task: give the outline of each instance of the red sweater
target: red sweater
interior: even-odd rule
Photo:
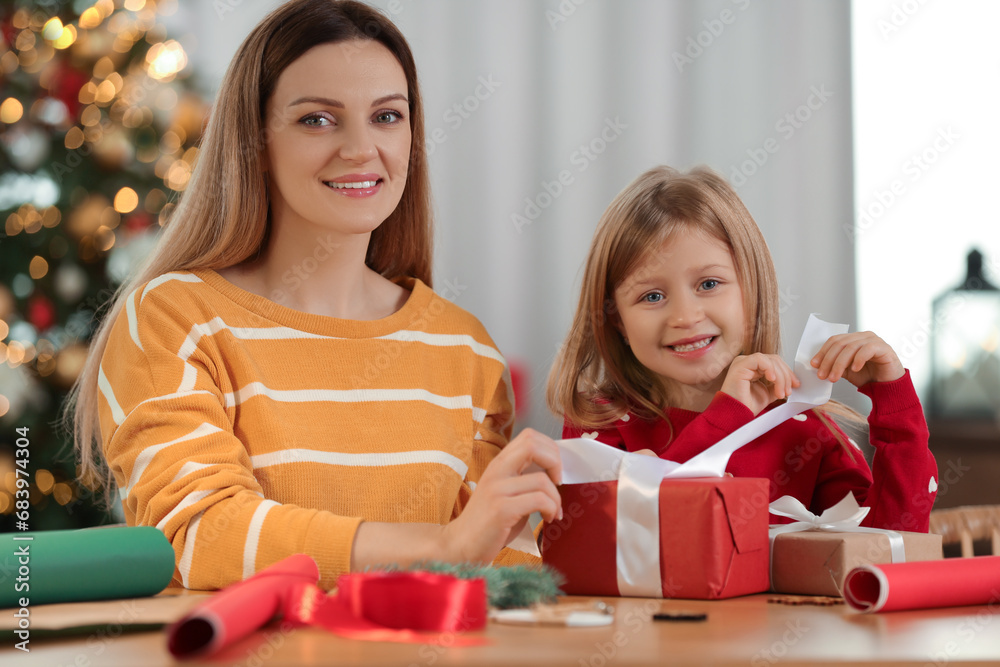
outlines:
[[[859,504],[872,508],[861,525],[926,533],[937,487],[937,465],[928,447],[928,432],[922,409],[908,373],[894,382],[870,383],[859,389],[873,401],[868,421],[870,442],[875,451],[871,470],[855,442],[845,448],[812,409],[786,421],[733,453],[726,470],[736,476],[770,479],[770,502],[784,495],[792,495],[817,515],[852,491]],[[669,419],[645,420],[627,414],[605,429],[587,432],[567,422],[563,430],[563,438],[589,437],[630,452],[649,448],[662,458],[683,463],[754,418],[750,409],[727,394],[719,392],[703,413],[671,408],[666,411]],[[771,515],[770,523],[784,523],[790,520]]]

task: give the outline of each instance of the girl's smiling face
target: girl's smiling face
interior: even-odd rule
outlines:
[[[683,395],[693,389],[713,395],[721,386],[727,369],[735,357],[742,353],[746,329],[742,293],[732,254],[725,243],[704,233],[682,227],[668,238],[657,251],[652,252],[616,289],[614,295],[622,333],[637,360],[661,379],[669,394]]]
[[[276,226],[314,227],[309,233],[367,234],[379,226],[396,208],[406,183],[411,143],[407,80],[401,66],[389,50],[378,41],[362,40],[324,44],[312,48],[282,71],[266,109],[266,162],[269,174],[272,223]]]

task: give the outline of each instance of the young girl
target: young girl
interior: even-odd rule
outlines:
[[[344,572],[374,564],[429,560],[514,562],[518,552],[502,551],[534,510],[549,518],[559,515],[559,455],[551,439],[527,430],[509,443],[513,411],[505,361],[479,322],[430,290],[430,208],[421,101],[412,54],[401,33],[381,13],[359,2],[331,0],[295,0],[276,9],[245,39],[227,73],[209,121],[194,177],[149,261],[119,293],[96,338],[74,395],[76,442],[83,475],[114,475],[128,524],[160,527],[176,549],[176,583],[201,590],[223,587],[296,552],[314,557],[327,588]],[[520,475],[535,462],[544,472]]]
[[[604,214],[593,239],[583,279],[583,289],[570,332],[550,376],[548,397],[551,408],[565,418],[563,437],[589,437],[631,452],[646,450],[670,461],[685,462],[787,396],[800,382],[778,354],[779,335],[777,282],[769,251],[757,225],[732,188],[720,176],[702,167],[685,174],[668,167],[657,167],[640,176],[617,196]],[[811,361],[820,378],[834,382],[844,377],[873,401],[868,421],[874,453],[873,474],[855,443],[842,432],[829,416],[852,416],[846,407],[833,403],[791,418],[734,453],[726,470],[734,475],[770,479],[770,500],[791,494],[817,515],[852,491],[859,503],[872,508],[862,525],[926,532],[937,486],[937,466],[928,448],[928,434],[921,407],[909,376],[890,346],[869,331],[832,336]]]

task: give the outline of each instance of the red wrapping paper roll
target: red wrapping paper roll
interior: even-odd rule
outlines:
[[[340,576],[337,593],[328,595],[318,587],[319,573],[315,560],[299,553],[289,557],[218,593],[168,629],[168,650],[179,659],[213,653],[262,627],[280,615],[295,626],[318,626],[344,637],[367,640],[472,646],[487,643],[483,637],[458,636],[454,634],[483,629],[487,620],[487,597],[485,579],[461,579],[448,575],[428,572],[362,573]]]
[[[864,613],[1000,603],[1000,555],[889,564],[866,565],[853,569],[846,577],[844,585],[844,600],[852,610]]]
[[[174,657],[182,658],[211,653],[246,636],[268,623],[284,608],[287,596],[301,583],[317,584],[319,580],[318,567],[312,558],[303,554],[297,554],[282,560],[239,583],[222,590],[168,629],[168,649]]]

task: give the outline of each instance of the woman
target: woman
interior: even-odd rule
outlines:
[[[422,108],[412,55],[402,35],[386,18],[362,3],[333,0],[292,0],[265,18],[241,45],[222,83],[191,183],[148,262],[118,294],[92,345],[88,363],[73,394],[77,449],[84,476],[103,471],[110,487],[116,481],[128,523],[160,527],[177,553],[176,584],[205,590],[225,586],[293,553],[307,553],[317,561],[326,587],[342,572],[380,563],[427,560],[515,562],[519,556],[505,548],[534,510],[549,520],[560,514],[558,453],[551,439],[527,430],[509,443],[513,411],[505,362],[478,320],[431,292],[429,190],[424,149]],[[520,474],[534,463],[544,472]]]

